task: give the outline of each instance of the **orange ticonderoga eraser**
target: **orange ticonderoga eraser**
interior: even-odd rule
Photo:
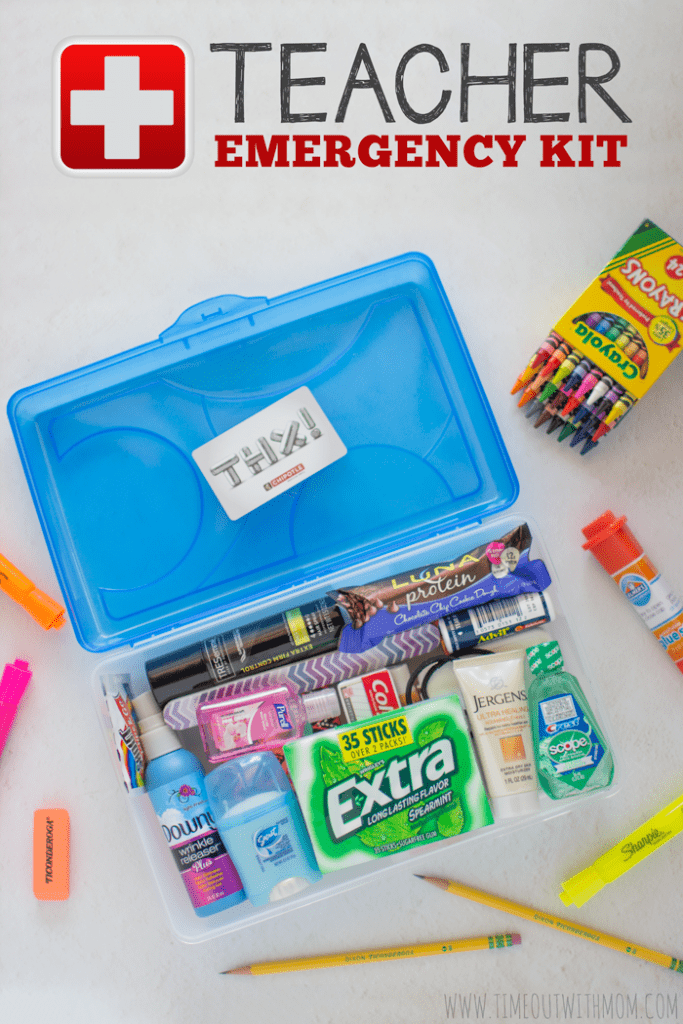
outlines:
[[[33,855],[33,891],[37,899],[51,901],[68,899],[69,893],[69,839],[70,825],[68,811],[59,808],[38,809],[34,813]]]

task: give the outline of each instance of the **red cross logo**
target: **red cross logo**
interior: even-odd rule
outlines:
[[[158,175],[177,174],[187,169],[192,159],[191,108],[191,53],[185,43],[175,39],[89,39],[67,40],[57,48],[54,62],[54,157],[60,169],[71,174],[98,175]]]

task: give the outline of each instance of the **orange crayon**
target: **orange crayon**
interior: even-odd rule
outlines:
[[[538,395],[546,382],[552,378],[556,371],[570,353],[570,347],[566,342],[562,342],[553,353],[545,364],[525,389],[519,401],[518,405],[521,407]]]
[[[510,393],[515,394],[529,383],[547,361],[559,345],[562,339],[557,335],[552,332],[535,352],[524,371],[519,375]]]

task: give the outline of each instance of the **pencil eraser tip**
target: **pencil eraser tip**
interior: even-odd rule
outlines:
[[[521,945],[521,934],[517,933],[513,933],[512,936],[512,945]]]

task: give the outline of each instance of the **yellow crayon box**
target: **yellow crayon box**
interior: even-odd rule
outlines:
[[[661,375],[681,351],[681,333],[683,329],[683,247],[649,220],[645,220],[557,323],[553,330],[619,385],[635,400],[639,399]]]

